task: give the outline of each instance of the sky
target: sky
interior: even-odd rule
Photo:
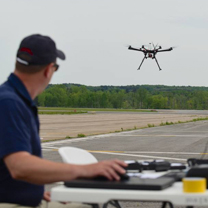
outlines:
[[[127,85],[141,85],[145,84],[152,85],[187,86],[208,86],[208,0],[202,0],[90,0],[0,0],[0,51],[1,69],[0,84],[4,82],[13,70],[16,58],[16,52],[22,39],[27,36],[33,34],[38,34],[47,35],[54,39],[58,49],[62,50],[66,56],[66,61],[58,60],[60,68],[54,75],[51,81],[52,84],[72,83],[95,86],[106,85],[122,86]],[[174,50],[170,52],[157,54],[157,59],[163,71],[159,71],[155,61],[147,58],[142,65],[141,70],[137,70],[143,58],[143,53],[135,51],[128,50],[127,46],[140,47],[151,42],[161,45],[164,48],[175,46]]]

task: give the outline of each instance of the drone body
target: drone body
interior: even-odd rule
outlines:
[[[128,47],[129,50],[133,50],[142,52],[144,53],[144,57],[138,69],[138,71],[141,67],[141,66],[145,59],[149,58],[154,59],[155,59],[156,62],[159,68],[159,70],[163,70],[160,67],[158,62],[156,58],[156,54],[159,52],[165,52],[173,50],[174,47],[171,47],[167,49],[163,49],[162,51],[162,47],[157,45],[155,47],[154,44],[152,44],[152,49],[149,49],[145,48],[145,47],[143,44],[141,48],[133,48],[130,44]],[[151,42],[150,45],[151,47]]]

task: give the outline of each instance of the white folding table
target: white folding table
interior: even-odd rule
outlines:
[[[182,182],[176,182],[170,187],[166,189],[158,191],[140,190],[126,190],[108,189],[76,188],[70,188],[63,185],[58,186],[51,189],[51,201],[65,201],[85,203],[90,203],[94,204],[103,203],[103,204],[113,200],[138,201],[146,201],[169,202],[174,205],[187,206],[208,206],[208,190],[204,193],[184,193],[183,191]]]

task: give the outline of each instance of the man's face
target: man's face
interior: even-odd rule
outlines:
[[[55,71],[57,71],[59,67],[60,66],[56,63],[55,62],[53,66],[55,69]]]
[[[56,70],[57,72],[58,66],[56,63],[52,63],[50,64],[45,68],[44,73],[44,80],[41,91],[39,94],[43,92],[46,87],[47,87],[50,82],[53,75]]]
[[[48,81],[47,86],[51,80],[52,77],[55,71],[57,71],[58,67],[59,66],[55,63],[51,63],[49,69],[47,79],[47,83]]]
[[[55,71],[56,73],[57,69],[58,71],[59,65],[55,63],[52,63],[51,69],[51,73],[49,75],[49,82],[47,83],[49,83]]]

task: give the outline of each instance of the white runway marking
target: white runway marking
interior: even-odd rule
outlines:
[[[44,148],[51,149],[57,149],[57,147],[54,147],[48,146]]]
[[[92,153],[105,154],[118,155],[127,156],[138,157],[142,158],[140,157],[144,158],[159,159],[163,159],[172,160],[183,161],[187,161],[187,159],[174,158],[168,157],[158,157],[152,156],[142,155],[138,155],[128,154],[118,153],[104,152],[94,152]]]
[[[51,145],[60,144],[71,143],[75,142],[84,141],[90,140],[103,138],[107,137],[120,136],[125,136],[123,135],[127,134],[127,132],[121,132],[117,133],[113,133],[100,135],[90,136],[82,138],[77,138],[62,140],[55,141],[49,142],[45,142],[44,144],[44,142],[41,144],[42,146],[43,147]],[[134,132],[138,132],[142,130],[133,130],[135,131],[131,131]],[[130,135],[125,135],[128,136]]]
[[[185,155],[196,155],[207,154],[205,153],[197,153],[183,152],[152,152],[138,151],[125,151],[125,153],[132,153],[147,154],[170,154]]]
[[[195,137],[198,135],[153,135],[149,134],[151,135],[118,135],[121,136],[136,137]],[[205,136],[200,135],[200,138],[207,138],[208,136],[204,135]]]

